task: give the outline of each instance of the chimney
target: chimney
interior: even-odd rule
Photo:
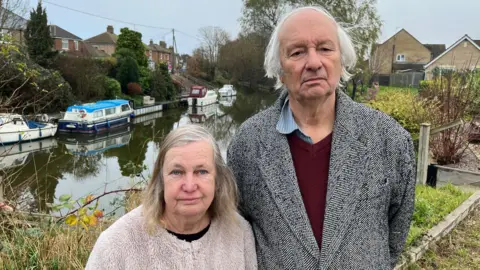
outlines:
[[[166,42],[164,41],[160,41],[159,43],[160,47],[161,47],[166,49]]]
[[[153,43],[153,40],[151,39],[149,44],[151,45],[155,45]]]
[[[108,25],[107,28],[107,32],[113,34],[114,34],[114,29],[112,25]]]

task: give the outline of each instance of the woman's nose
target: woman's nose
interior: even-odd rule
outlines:
[[[182,190],[186,192],[192,192],[196,190],[198,186],[197,185],[195,179],[195,175],[194,177],[193,173],[187,173],[185,176],[184,182],[182,186]]]

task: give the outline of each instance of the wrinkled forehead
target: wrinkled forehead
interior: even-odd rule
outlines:
[[[291,15],[287,18],[279,29],[278,38],[281,46],[282,45],[288,42],[299,42],[309,40],[322,40],[329,39],[334,42],[338,42],[337,30],[337,26],[334,20],[326,15],[316,10],[311,9],[309,10],[303,10]]]

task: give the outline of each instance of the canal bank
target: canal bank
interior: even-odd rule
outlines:
[[[76,200],[89,194],[96,195],[122,188],[131,186],[133,182],[143,181],[151,176],[158,150],[164,136],[174,129],[186,124],[194,123],[204,125],[215,137],[220,147],[223,157],[226,158],[226,150],[231,139],[239,125],[256,113],[266,108],[274,102],[276,95],[267,95],[263,93],[240,93],[237,97],[223,98],[216,104],[202,108],[194,108],[185,106],[180,102],[163,103],[162,110],[134,118],[129,129],[96,135],[56,137],[46,140],[0,149],[0,168],[6,181],[2,183],[5,198],[13,202],[23,210],[35,212],[48,212],[47,204],[58,203],[58,198],[66,193],[72,195],[72,200]],[[113,194],[101,198],[99,208],[120,216],[124,212],[117,195]]]

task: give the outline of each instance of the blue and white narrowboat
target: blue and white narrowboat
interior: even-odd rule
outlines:
[[[118,100],[105,100],[94,103],[88,103],[80,105],[75,105],[68,107],[62,120],[59,120],[58,127],[58,132],[79,133],[100,133],[112,129],[128,125],[131,123],[131,120],[134,116],[134,111],[130,105],[128,100],[116,99]]]

